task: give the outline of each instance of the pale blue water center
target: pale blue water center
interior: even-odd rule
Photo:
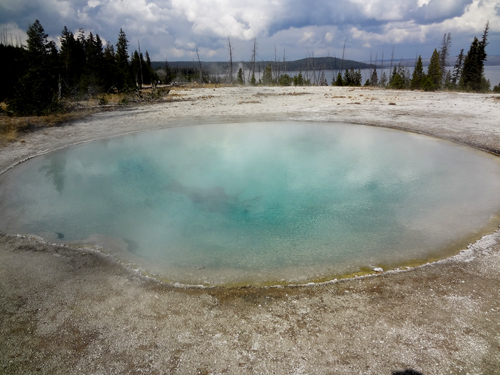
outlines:
[[[93,142],[51,153],[28,161],[0,176],[0,230],[10,233],[36,234],[53,241],[99,245],[122,261],[165,280],[189,284],[255,284],[322,280],[379,266],[392,267],[448,254],[453,247],[461,246],[496,221],[500,206],[500,166],[496,157],[424,136],[367,126],[291,122],[287,123],[248,123],[179,127]]]

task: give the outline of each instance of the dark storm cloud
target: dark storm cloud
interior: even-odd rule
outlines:
[[[367,49],[386,50],[395,45],[413,55],[417,49],[425,54],[437,47],[444,32],[451,32],[455,40],[466,40],[471,35],[480,33],[486,21],[490,20],[490,45],[497,45],[500,21],[500,7],[497,0],[311,0],[255,0],[248,2],[228,0],[5,0],[0,0],[0,29],[19,32],[38,19],[52,39],[56,41],[64,25],[75,32],[80,28],[99,34],[104,39],[115,44],[120,28],[125,31],[133,49],[141,42],[141,48],[148,49],[153,59],[193,59],[196,45],[203,59],[226,59],[226,40],[229,35],[236,49],[237,58],[247,59],[253,37],[258,39],[260,58],[271,58],[274,44],[287,48],[287,54],[292,57],[303,57],[304,51],[310,49],[322,54],[339,51],[346,39],[351,57],[361,59],[368,55]]]

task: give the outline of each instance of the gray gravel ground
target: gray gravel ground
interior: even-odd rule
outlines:
[[[288,374],[389,374],[397,370],[411,369],[426,374],[500,374],[500,233],[498,229],[451,258],[402,272],[388,272],[372,277],[351,279],[332,284],[301,287],[184,289],[158,283],[120,265],[111,258],[91,249],[75,249],[47,244],[34,239],[0,234],[0,374],[152,374],[265,373]],[[500,154],[500,96],[444,93],[400,92],[385,90],[307,87],[303,88],[224,88],[175,91],[176,102],[96,115],[78,122],[25,135],[23,143],[13,143],[0,148],[0,170],[4,170],[29,157],[66,145],[138,131],[194,123],[284,120],[289,119],[349,122],[409,130],[451,140]]]

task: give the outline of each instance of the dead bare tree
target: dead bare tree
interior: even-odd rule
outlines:
[[[314,52],[313,50],[311,53],[312,60],[312,64],[313,80],[313,85],[318,85],[318,78],[316,74],[316,68]]]
[[[275,82],[278,82],[279,76],[279,63],[277,57],[277,53],[276,44],[274,44],[274,65],[273,69],[274,79]]]
[[[393,45],[392,49],[391,58],[390,70],[389,74],[392,74],[393,66],[394,54],[395,50],[395,46]]]
[[[229,82],[232,83],[233,83],[233,53],[234,49],[232,46],[230,39],[230,38],[228,35],[227,42],[228,49],[229,55],[229,69],[230,67],[229,76]]]
[[[449,51],[451,44],[451,33],[445,34],[447,33],[445,33],[442,40],[441,47],[439,53],[439,60],[441,68],[443,82],[446,75],[446,66],[448,66],[448,61]]]
[[[144,82],[143,79],[142,58],[143,59],[140,48],[140,43],[138,39],[138,45],[139,57],[139,61],[141,76],[141,83],[140,87],[142,88]]]
[[[345,38],[344,42],[342,55],[341,66],[340,70],[343,71],[343,66],[344,62],[345,52],[346,39]]]
[[[253,43],[251,58],[251,68],[250,66],[248,81],[251,82],[253,84],[255,84],[255,71],[256,67],[257,47],[257,43],[256,38],[254,38]],[[253,78],[253,82],[252,82],[252,78]]]
[[[198,47],[196,45],[195,49],[196,47],[196,52],[199,64],[200,76],[200,82],[203,83],[202,67],[201,60],[200,60]]]
[[[284,47],[283,52],[283,70],[285,73],[287,69],[286,68],[286,51]]]

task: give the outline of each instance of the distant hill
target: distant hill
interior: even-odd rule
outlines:
[[[375,65],[351,60],[343,60],[339,58],[329,57],[316,57],[314,58],[308,58],[292,61],[280,62],[280,69],[288,71],[325,70],[354,69],[366,69],[374,66]],[[221,62],[202,62],[202,68],[212,73],[225,72],[228,68],[229,63],[227,61]],[[199,65],[198,61],[169,61],[168,63],[170,68],[193,68],[198,69]],[[248,69],[251,63],[247,62],[233,61],[233,65],[235,69],[243,64],[244,69]],[[165,61],[153,61],[152,64],[153,69],[161,68],[165,67]],[[275,65],[274,61],[257,61],[256,64],[258,64],[262,69],[269,64]]]

